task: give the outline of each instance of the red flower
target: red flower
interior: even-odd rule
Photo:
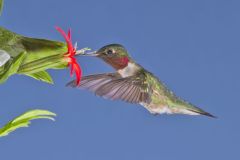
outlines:
[[[78,63],[77,62],[76,58],[74,57],[76,53],[76,49],[77,48],[73,47],[71,39],[71,31],[69,28],[68,33],[67,35],[60,27],[56,27],[57,30],[61,33],[65,40],[67,44],[68,50],[64,55],[66,57],[68,64],[71,68],[70,71],[70,75],[73,76],[73,72],[75,72],[76,78],[76,84],[79,85],[80,83],[81,78],[82,74],[82,71]]]

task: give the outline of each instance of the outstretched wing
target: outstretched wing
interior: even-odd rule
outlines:
[[[79,86],[76,85],[75,81],[72,81],[67,84],[67,86],[75,88],[83,88],[93,92],[97,95],[108,99],[115,100],[122,100],[131,103],[149,102],[150,98],[150,96],[148,90],[148,86],[146,82],[146,78],[144,74],[123,78],[117,73],[109,73],[107,74],[101,74],[91,75],[83,77]]]
[[[105,84],[113,80],[120,78],[120,75],[116,73],[104,73],[106,74],[102,74],[90,75],[82,77],[81,80],[80,85],[77,85],[75,80],[72,81],[66,84],[66,86],[74,88],[83,88],[91,91],[94,92],[100,87]]]

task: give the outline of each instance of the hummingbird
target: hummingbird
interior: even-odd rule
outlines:
[[[69,82],[66,86],[74,88],[83,88],[95,93],[96,95],[107,99],[116,100],[121,100],[129,103],[138,104],[142,105],[145,108],[152,114],[175,114],[198,115],[203,115],[211,117],[216,117],[211,114],[183,100],[178,97],[163,84],[158,78],[138,64],[131,58],[124,46],[117,44],[110,44],[103,47],[96,52],[84,55],[89,56],[94,56],[98,57],[114,68],[117,72],[111,73],[95,74],[82,77],[80,84],[81,85],[77,85],[74,81]]]

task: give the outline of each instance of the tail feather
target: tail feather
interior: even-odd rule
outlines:
[[[214,118],[218,118],[217,117],[201,109],[197,107],[192,108],[194,109],[190,109],[188,108],[187,110],[198,114],[203,115]]]
[[[178,101],[173,102],[175,103],[170,103],[169,107],[170,106],[174,106],[174,108],[178,108],[179,109],[175,109],[179,112],[183,114],[194,115],[203,115],[214,118],[218,118],[217,117],[209,113],[198,107],[197,107],[194,105],[183,100],[179,99],[178,100]],[[175,105],[172,105],[173,104]]]

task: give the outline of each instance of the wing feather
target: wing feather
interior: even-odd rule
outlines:
[[[135,85],[134,87],[130,97],[129,98],[129,103],[135,103],[134,99],[137,95],[137,87]]]
[[[86,89],[93,92],[97,95],[103,97],[107,99],[116,100],[120,100],[125,101],[131,103],[136,103],[145,102],[149,101],[150,96],[148,95],[151,94],[147,92],[149,86],[148,86],[146,82],[145,84],[146,78],[141,72],[141,76],[137,75],[123,78],[117,73],[109,73],[105,74],[101,74],[85,76],[83,77],[79,86],[76,85],[75,81],[71,81],[66,85],[73,88],[81,88]]]

